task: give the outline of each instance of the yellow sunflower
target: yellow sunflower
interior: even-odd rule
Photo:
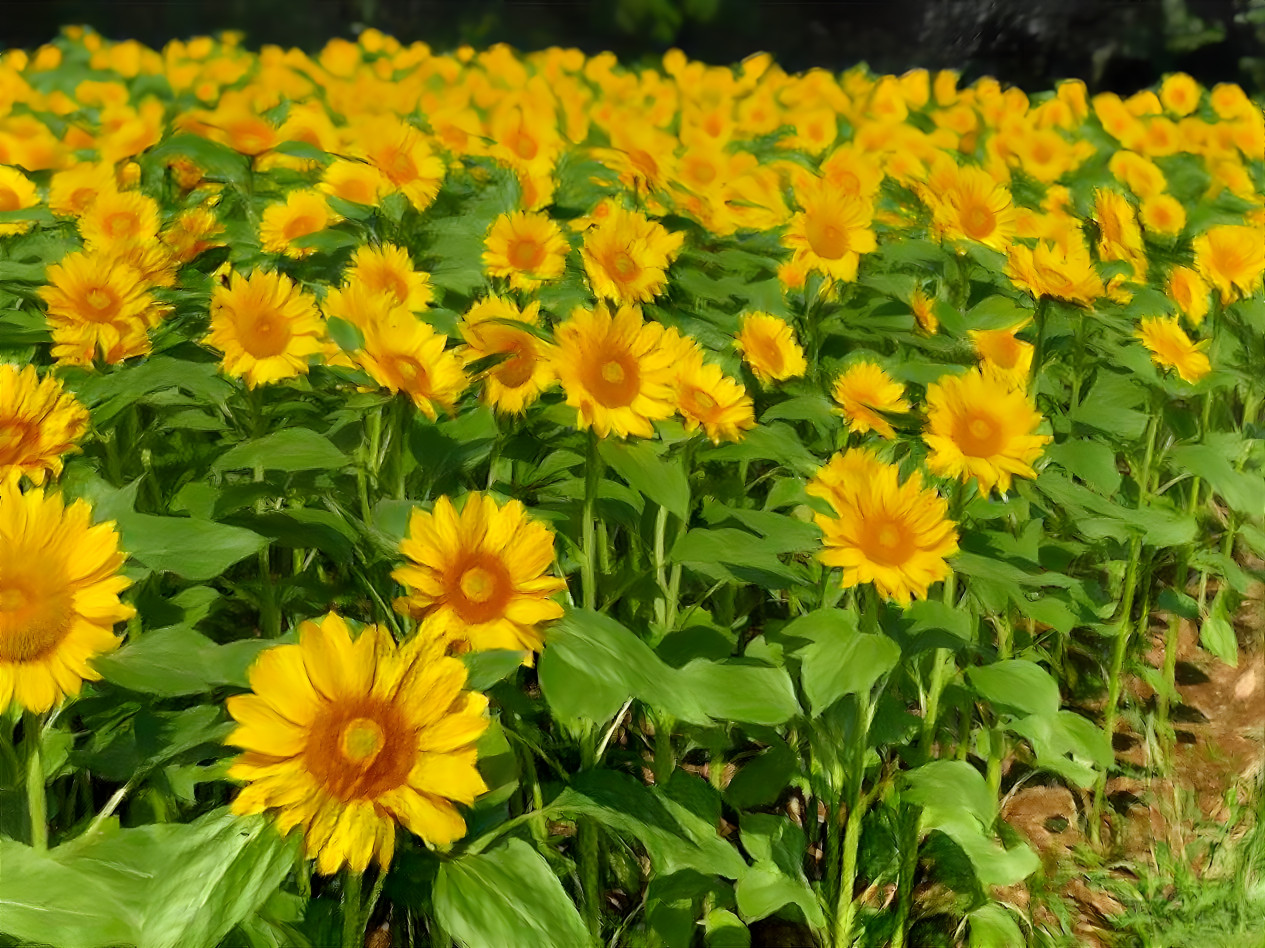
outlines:
[[[1034,346],[1017,338],[1017,333],[1024,327],[1025,323],[1006,329],[982,330],[967,330],[983,369],[987,372],[1005,380],[1013,387],[1023,389],[1027,387],[1034,354]]]
[[[252,693],[229,697],[225,707],[238,724],[225,741],[243,750],[227,773],[246,784],[231,804],[234,812],[244,816],[274,809],[281,834],[302,826],[305,852],[321,874],[332,875],[344,864],[362,873],[374,857],[385,871],[394,853],[397,822],[432,846],[446,847],[466,834],[466,824],[453,803],[469,805],[487,788],[477,770],[477,741],[488,726],[486,696],[466,691],[467,673],[462,661],[445,655],[445,640],[419,633],[399,647],[381,626],[367,625],[354,640],[344,619],[333,613],[299,626],[299,643],[275,646],[261,653],[248,673]]]
[[[344,284],[359,284],[369,292],[384,293],[392,299],[393,303],[413,312],[425,311],[434,299],[428,272],[416,270],[406,249],[395,244],[388,243],[379,245],[365,245],[357,248],[344,275]]]
[[[76,444],[88,430],[89,413],[72,395],[64,391],[61,381],[50,375],[41,380],[34,366],[28,365],[21,369],[14,365],[0,364],[0,483],[14,482],[24,476],[34,484],[43,485],[46,475],[58,476],[62,469],[61,455],[78,450]]]
[[[325,169],[318,189],[327,195],[362,205],[376,206],[386,194],[392,190],[391,182],[376,166],[367,162],[340,159],[333,160]]]
[[[148,293],[142,274],[108,254],[76,251],[47,269],[47,284],[38,291],[46,306],[53,341],[52,354],[60,365],[90,366],[97,354],[111,365],[150,350],[147,330],[158,323],[165,311]]]
[[[0,211],[6,212],[21,210],[38,206],[40,202],[37,186],[17,169],[6,165],[0,165]],[[31,227],[31,221],[0,221],[0,236],[14,235],[26,233]]]
[[[485,270],[490,277],[507,277],[511,288],[532,292],[543,283],[562,277],[569,245],[560,228],[547,214],[516,211],[501,215],[492,223],[485,240],[485,249],[482,257]]]
[[[396,611],[426,621],[424,627],[440,631],[460,646],[476,651],[500,649],[538,651],[542,648],[542,624],[561,617],[564,609],[550,597],[566,588],[565,581],[547,573],[554,561],[554,535],[545,525],[529,517],[522,503],[511,499],[500,505],[483,493],[468,494],[459,513],[447,496],[440,496],[430,513],[415,508],[400,550],[408,562],[391,574],[406,589],[406,595],[395,600]]]
[[[1017,286],[1029,292],[1036,298],[1053,297],[1088,307],[1107,292],[1084,243],[1078,240],[1064,244],[1041,239],[1034,248],[1012,243],[1007,250],[1006,276]]]
[[[1143,200],[1140,209],[1140,217],[1142,225],[1148,232],[1164,237],[1177,237],[1186,226],[1187,217],[1184,206],[1176,198],[1166,194],[1157,194]]]
[[[1265,272],[1265,234],[1257,227],[1240,225],[1219,225],[1194,238],[1195,264],[1200,275],[1219,291],[1222,304],[1227,305],[1237,299],[1249,297],[1262,286],[1262,276]]]
[[[136,191],[106,190],[98,195],[78,220],[78,228],[88,250],[114,251],[131,244],[148,244],[157,241],[160,227],[159,207],[156,201]]]
[[[971,166],[956,168],[950,177],[948,188],[942,193],[928,194],[933,215],[933,227],[942,239],[975,241],[998,251],[1004,251],[1013,238],[1017,214],[1009,188],[983,169]]]
[[[132,607],[121,602],[118,595],[132,583],[117,572],[127,557],[118,550],[118,536],[112,523],[92,525],[90,508],[82,499],[65,508],[60,495],[36,488],[20,494],[15,482],[0,483],[0,711],[14,701],[31,712],[45,712],[66,695],[78,695],[83,681],[101,678],[88,662],[94,657],[114,650],[120,644],[112,629],[135,614]]]
[[[498,411],[511,414],[522,414],[554,380],[554,371],[550,359],[550,346],[529,330],[516,328],[514,322],[534,327],[539,326],[539,301],[533,301],[521,310],[509,299],[493,296],[474,304],[458,326],[466,345],[459,352],[466,365],[495,356],[504,356],[503,360],[485,371],[482,377],[484,381],[483,398]]]
[[[959,376],[948,376],[928,386],[926,394],[927,418],[924,440],[932,450],[925,464],[934,473],[967,481],[974,476],[978,481],[981,494],[989,494],[996,486],[1003,494],[1008,490],[1013,476],[1036,477],[1032,466],[1051,437],[1035,433],[1043,419],[1023,389],[1012,387],[1007,380],[977,368]]]
[[[364,329],[364,347],[356,356],[357,361],[379,385],[393,393],[405,393],[416,407],[431,420],[437,419],[436,405],[450,414],[468,383],[460,358],[452,352],[444,350],[448,338],[403,309],[397,308],[388,312],[385,318],[371,322]]]
[[[765,384],[797,377],[805,373],[807,365],[803,350],[798,343],[791,327],[781,319],[764,313],[756,312],[744,317],[735,341],[735,346],[758,379]]]
[[[310,256],[315,248],[296,246],[294,241],[325,230],[339,219],[329,208],[324,195],[318,191],[306,189],[291,191],[284,201],[267,207],[263,212],[259,227],[261,246],[265,252],[284,255],[295,259]]]
[[[1144,248],[1141,230],[1133,207],[1125,197],[1112,189],[1098,189],[1095,193],[1094,217],[1099,229],[1097,251],[1100,259],[1108,261],[1123,261],[1129,263],[1133,271],[1132,277],[1136,283],[1145,280],[1147,269],[1147,259]]]
[[[1165,293],[1180,309],[1192,326],[1198,327],[1210,310],[1210,288],[1196,270],[1188,267],[1174,267],[1170,273],[1165,285]]]
[[[58,216],[81,216],[100,194],[116,190],[115,175],[112,165],[101,162],[81,162],[53,174],[50,181],[48,203],[49,209]]]
[[[837,518],[818,514],[814,518],[823,535],[824,548],[817,556],[824,565],[842,568],[841,584],[845,589],[871,582],[882,596],[906,605],[914,598],[924,599],[931,584],[946,579],[952,570],[945,559],[958,550],[956,525],[948,517],[948,503],[932,489],[923,487],[920,473],[915,472],[901,485],[897,467],[865,458],[855,466],[868,476],[838,499]]]
[[[555,329],[554,370],[566,393],[567,404],[577,409],[580,428],[593,428],[601,437],[637,435],[645,438],[653,435],[652,421],[669,417],[674,411],[672,387],[673,374],[672,353],[662,345],[663,329],[658,323],[644,323],[640,310],[634,306],[620,306],[613,316],[603,303],[591,310],[576,308],[569,320]]]
[[[806,494],[827,500],[838,514],[856,504],[857,493],[887,467],[873,447],[851,449],[833,455],[829,461],[819,469],[805,487]]]
[[[244,377],[248,389],[307,373],[309,357],[322,352],[324,328],[313,297],[300,289],[285,275],[258,270],[247,277],[232,272],[228,286],[217,285],[212,293],[210,307],[210,331],[204,342],[223,353],[222,370],[231,377]]]
[[[860,361],[850,366],[836,379],[832,393],[835,401],[839,404],[846,423],[851,430],[861,434],[872,431],[889,440],[895,437],[894,429],[885,416],[889,414],[903,414],[909,412],[911,406],[904,398],[904,386],[890,377],[887,372],[874,362]]]
[[[934,308],[936,301],[934,297],[920,289],[915,289],[910,298],[910,306],[918,326],[925,332],[929,334],[935,334],[939,327],[939,321]]]
[[[718,365],[706,363],[699,356],[679,363],[674,386],[677,409],[683,418],[686,430],[692,432],[701,426],[709,439],[716,445],[722,440],[740,442],[745,436],[745,431],[756,426],[752,399],[740,383],[724,374]]]
[[[639,212],[614,206],[604,220],[585,231],[581,254],[587,276],[595,296],[620,304],[650,301],[661,293],[667,284],[667,269],[680,251],[684,238],[684,233],[670,232],[657,222],[650,220]]]
[[[1210,360],[1203,350],[1209,345],[1208,340],[1192,341],[1182,329],[1176,317],[1158,317],[1141,320],[1136,335],[1150,352],[1153,360],[1158,366],[1176,369],[1180,377],[1186,382],[1197,383],[1211,371]]]
[[[812,183],[807,181],[797,196],[803,210],[794,214],[782,239],[783,245],[794,251],[792,260],[833,280],[848,282],[855,280],[861,254],[871,253],[877,248],[876,237],[872,229],[873,205],[867,197],[847,192],[828,180]]]

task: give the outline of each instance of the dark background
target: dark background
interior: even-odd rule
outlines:
[[[692,58],[720,64],[734,63],[753,51],[767,50],[791,72],[819,66],[838,71],[863,61],[879,72],[902,72],[915,66],[961,69],[968,81],[984,74],[1030,89],[1045,88],[1056,78],[1080,77],[1094,89],[1130,93],[1157,81],[1163,73],[1184,69],[1205,84],[1235,80],[1257,94],[1265,88],[1265,0],[820,0],[816,2],[765,0],[315,0],[37,0],[23,3],[0,2],[0,45],[31,48],[54,37],[63,24],[83,23],[114,39],[134,38],[157,48],[168,40],[232,29],[244,31],[249,47],[268,43],[316,50],[331,36],[351,37],[369,25],[407,42],[423,40],[439,51],[467,42],[480,47],[504,41],[526,51],[554,45],[579,47],[589,54],[609,49],[626,62],[645,61],[676,45]]]

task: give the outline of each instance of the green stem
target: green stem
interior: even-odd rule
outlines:
[[[1035,331],[1036,331],[1032,361],[1029,380],[1029,392],[1035,397],[1037,380],[1044,360],[1045,334],[1049,303],[1047,299],[1043,297],[1038,299],[1034,313]]]
[[[948,677],[952,656],[948,649],[937,648],[932,659],[931,677],[924,701],[922,727],[918,745],[919,750],[924,759],[930,759],[931,747],[935,735],[940,699]],[[944,602],[952,607],[956,602],[956,573],[950,572],[944,583]]]
[[[364,920],[361,907],[362,874],[346,869],[344,875],[344,886],[342,898],[342,948],[364,948]]]
[[[904,948],[913,895],[914,881],[917,869],[919,843],[921,836],[921,810],[914,807],[906,807],[903,820],[904,837],[902,841],[898,881],[896,914],[890,948]]]
[[[595,944],[601,944],[600,844],[598,824],[593,818],[585,818],[578,822],[576,839],[581,892],[585,922]],[[584,734],[581,743],[582,764],[585,770],[592,769],[596,760],[595,736],[591,730]]]
[[[41,716],[26,711],[24,718],[24,735],[29,747],[28,765],[26,777],[27,800],[31,835],[31,845],[38,854],[48,850],[48,832],[45,785],[41,753],[43,724]]]
[[[660,714],[655,717],[653,724],[654,732],[654,755],[653,768],[655,784],[659,786],[665,785],[669,780],[675,768],[675,761],[671,734],[673,723],[671,717],[665,714]]]
[[[856,905],[853,895],[857,873],[858,851],[865,808],[859,802],[849,808],[844,826],[842,860],[839,878],[839,888],[835,926],[834,945],[838,948],[844,948],[852,944]]]
[[[1008,749],[1004,731],[1000,728],[992,727],[989,734],[989,755],[987,765],[987,780],[995,796],[999,794],[1001,782],[1001,766]],[[1008,616],[1003,614],[996,617],[995,624],[998,641],[998,660],[1006,660],[1012,657],[1012,630]]]
[[[600,456],[597,449],[597,434],[589,431],[588,462],[586,466],[584,502],[582,516],[582,587],[584,608],[591,610],[596,609],[597,597],[596,581],[597,575],[597,547],[595,535],[595,520],[596,504],[601,478]]]

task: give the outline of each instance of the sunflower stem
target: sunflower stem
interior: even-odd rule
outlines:
[[[601,943],[600,839],[598,823],[590,817],[580,821],[577,827],[576,843],[581,895],[586,925],[595,944]],[[581,738],[581,753],[583,769],[590,770],[596,765],[596,734],[590,728]]]
[[[843,825],[842,851],[840,858],[834,918],[833,946],[844,948],[852,944],[856,910],[854,895],[857,872],[857,861],[864,814],[868,805],[868,798],[863,795],[864,770],[869,728],[873,717],[873,705],[868,694],[858,694],[858,725],[854,730],[851,750],[853,758],[847,776],[847,785],[835,813],[831,818],[832,836],[837,836],[839,823]],[[826,870],[834,872],[833,859]]]
[[[1035,400],[1037,388],[1037,382],[1044,358],[1045,342],[1045,336],[1049,302],[1047,298],[1043,296],[1037,300],[1034,312],[1035,334],[1034,348],[1030,370],[1028,390]]]
[[[597,547],[595,533],[595,520],[596,504],[602,472],[596,432],[589,430],[588,455],[585,476],[585,491],[582,518],[582,544],[583,548],[582,571],[583,602],[586,609],[595,610],[597,601]]]
[[[48,847],[48,831],[46,805],[45,783],[41,753],[43,723],[40,716],[27,711],[24,716],[24,737],[29,746],[28,765],[26,777],[27,800],[31,834],[31,845],[37,853],[44,853]]]
[[[364,948],[364,920],[361,906],[362,874],[346,869],[344,876],[344,885],[342,901],[342,948]]]

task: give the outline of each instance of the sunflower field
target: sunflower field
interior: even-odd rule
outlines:
[[[369,30],[320,50],[247,49],[233,33],[150,48],[71,28],[49,45],[0,58],[0,946],[440,946],[1055,945],[1021,894],[1051,869],[1004,815],[1019,783],[1066,788],[1091,850],[1109,855],[1121,822],[1107,783],[1124,769],[1112,740],[1142,734],[1154,770],[1176,754],[1177,652],[1183,626],[1220,662],[1237,661],[1236,623],[1265,555],[1265,117],[1242,89],[1177,75],[1126,99],[1069,81],[1037,93],[944,72],[787,74],[765,54],[724,69],[669,53],[652,69],[568,49],[435,51]]]

